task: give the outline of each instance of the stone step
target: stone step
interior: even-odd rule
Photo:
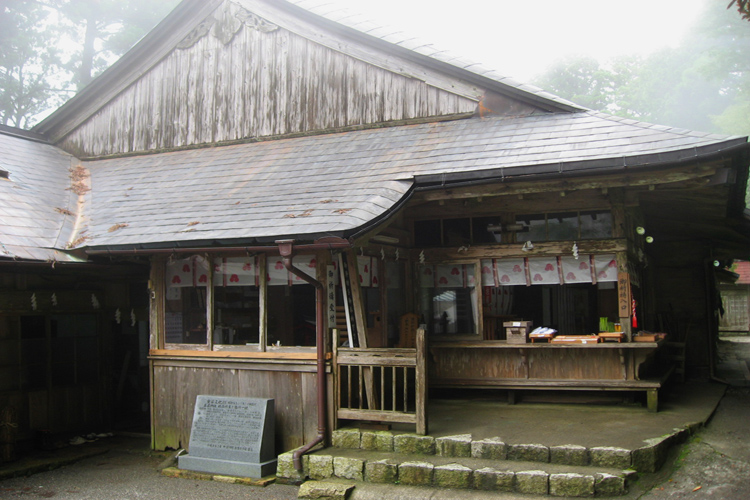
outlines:
[[[632,450],[616,447],[586,447],[573,444],[554,446],[548,446],[541,444],[517,444],[507,443],[499,437],[476,440],[469,434],[437,437],[387,431],[362,430],[354,427],[335,430],[332,435],[332,444],[333,448],[385,452],[397,454],[467,458],[536,462],[578,466],[589,466],[622,469],[631,469],[641,472],[657,472],[665,461],[667,452],[670,447],[684,441],[694,429],[688,428],[676,429],[671,433],[646,441],[642,447]]]
[[[289,480],[303,480],[307,478],[320,481],[342,479],[365,482],[434,487],[439,488],[506,492],[541,495],[578,497],[603,496],[618,496],[626,493],[628,481],[636,476],[634,471],[606,467],[566,465],[515,460],[411,454],[356,449],[329,448],[303,456],[303,472],[295,471],[291,452],[279,455],[277,476]]]

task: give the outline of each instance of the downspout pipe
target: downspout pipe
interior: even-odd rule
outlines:
[[[315,287],[316,291],[316,337],[317,359],[317,391],[318,419],[317,436],[310,442],[293,452],[293,465],[299,471],[303,470],[301,457],[315,446],[325,441],[326,435],[326,395],[324,313],[325,289],[322,283],[295,267],[292,262],[294,251],[294,240],[280,240],[276,242],[284,265],[287,270]]]

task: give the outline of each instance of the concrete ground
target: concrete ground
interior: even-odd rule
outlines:
[[[675,450],[670,460],[659,473],[643,476],[633,485],[625,498],[654,500],[691,498],[741,499],[750,497],[750,388],[730,388],[724,396],[725,385],[704,383],[678,386],[663,398],[663,409],[658,413],[650,413],[638,405],[626,406],[534,403],[528,401],[515,405],[495,401],[489,396],[471,401],[434,401],[431,406],[431,434],[436,436],[470,432],[477,438],[500,436],[509,443],[576,444],[587,446],[618,446],[630,448],[640,446],[645,439],[659,436],[677,427],[709,421],[684,447]],[[169,462],[171,454],[148,450],[149,440],[145,437],[117,436],[26,458],[16,463],[0,465],[0,498],[40,498],[116,500],[145,499],[290,499],[297,498],[297,487],[278,483],[263,488],[217,482],[165,477],[157,469]],[[359,483],[351,496],[352,500],[378,499],[508,499],[529,497],[506,494],[364,484]],[[34,473],[33,475],[9,478],[13,473]],[[37,472],[67,463],[58,469]]]
[[[539,444],[550,446],[573,444],[587,447],[610,446],[633,449],[643,446],[644,440],[669,434],[676,428],[682,428],[707,421],[719,402],[725,390],[724,384],[706,383],[678,384],[661,391],[658,412],[652,413],[639,403],[625,405],[607,393],[596,394],[568,392],[551,395],[528,393],[520,404],[512,405],[507,403],[503,393],[494,394],[486,391],[472,392],[469,400],[465,390],[462,399],[443,399],[430,401],[428,412],[429,420],[429,434],[436,437],[461,434],[471,434],[475,440],[497,437],[510,444]]]

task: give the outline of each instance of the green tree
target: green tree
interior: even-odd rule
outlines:
[[[88,84],[91,80],[131,47],[175,6],[178,0],[166,0],[160,1],[144,0],[38,0],[59,13],[61,29],[78,47],[69,60],[66,67],[73,75],[72,80],[79,89]]]
[[[7,1],[0,8],[0,85],[0,123],[23,128],[30,126],[32,117],[46,108],[60,103],[60,95],[54,91],[54,76],[60,69],[60,58],[54,44],[49,43],[51,30],[44,25],[48,14],[40,5],[30,2],[17,2],[11,9]]]
[[[0,76],[0,123],[25,128],[32,126],[37,116],[44,111],[58,106],[78,89],[79,90],[130,48],[177,4],[179,0],[0,0]]]
[[[551,69],[534,82],[538,85],[582,105],[620,116],[638,119],[643,121],[702,131],[743,135],[750,133],[750,60],[747,56],[750,52],[750,29],[734,12],[726,10],[723,5],[707,1],[703,14],[678,47],[660,50],[644,58],[622,58],[603,62],[586,59],[569,60]]]

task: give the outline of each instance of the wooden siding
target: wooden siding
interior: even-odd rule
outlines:
[[[744,334],[750,330],[750,291],[747,286],[740,285],[733,289],[728,286],[722,287],[720,291],[724,313],[719,319],[719,330],[723,332],[739,332]]]
[[[196,396],[204,394],[223,396],[269,398],[275,399],[275,410],[276,452],[281,453],[298,447],[312,440],[317,434],[317,421],[316,376],[314,363],[290,365],[259,365],[249,361],[233,363],[206,361],[186,361],[153,359],[153,433],[155,449],[188,447]]]
[[[227,16],[219,16],[213,29],[176,49],[137,81],[62,140],[61,147],[83,157],[162,149],[259,137],[275,136],[393,121],[475,112],[477,101],[438,89],[419,79],[401,75],[361,61],[275,26],[260,28],[246,24],[228,28],[227,23],[238,23]],[[225,33],[231,28],[237,31],[230,39]],[[241,8],[231,3],[233,9]]]

